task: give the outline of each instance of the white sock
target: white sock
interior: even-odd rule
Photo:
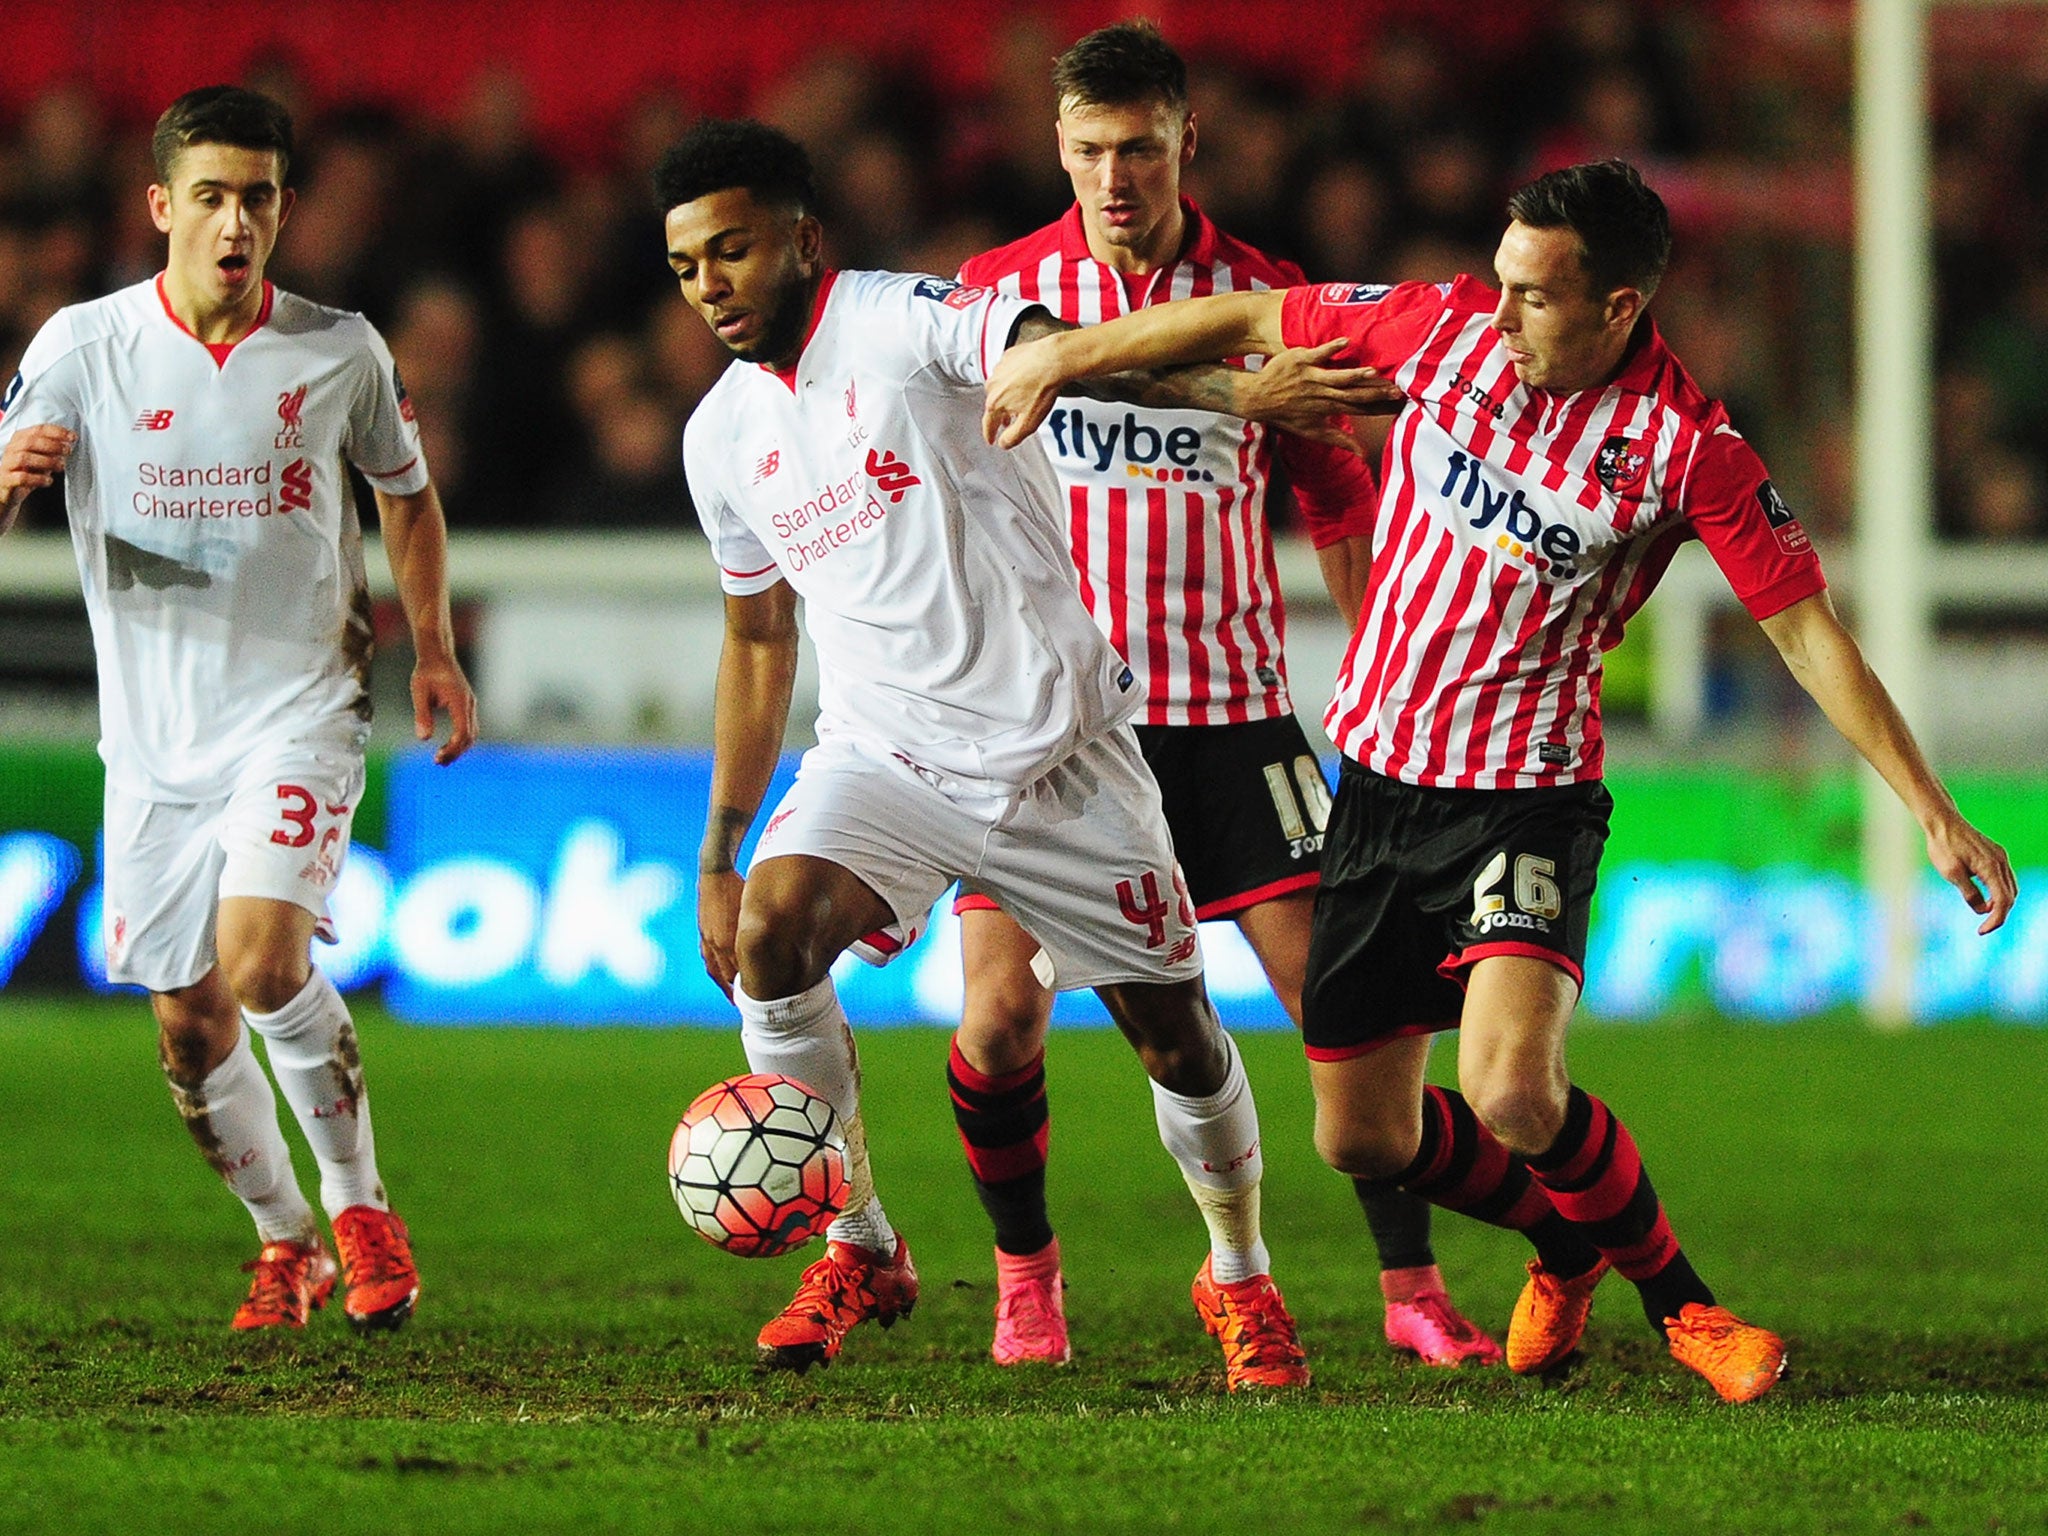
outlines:
[[[326,975],[316,967],[302,991],[276,1013],[262,1014],[243,1009],[243,1018],[249,1028],[264,1037],[270,1067],[314,1154],[321,1176],[321,1202],[330,1219],[351,1206],[366,1205],[388,1210],[388,1202],[377,1171],[369,1106],[362,1077],[355,1031],[345,1003]]]
[[[841,1215],[828,1228],[828,1239],[892,1255],[897,1239],[876,1195],[859,1106],[860,1071],[857,1048],[829,976],[809,990],[787,998],[764,1002],[751,998],[736,984],[732,994],[741,1016],[741,1040],[751,1071],[784,1075],[803,1083],[831,1103],[847,1141],[848,1196]]]
[[[1224,1083],[1212,1094],[1200,1098],[1176,1094],[1154,1082],[1152,1088],[1160,1140],[1178,1164],[1211,1234],[1211,1273],[1219,1283],[1233,1283],[1270,1271],[1270,1257],[1260,1235],[1259,1188],[1263,1167],[1255,1102],[1237,1048],[1227,1032],[1221,1033],[1228,1061]]]
[[[240,1031],[234,1049],[200,1084],[188,1088],[171,1079],[170,1087],[181,1116],[208,1161],[250,1212],[262,1242],[318,1240],[316,1216],[299,1188],[279,1122],[275,1094],[251,1048],[247,1031]]]

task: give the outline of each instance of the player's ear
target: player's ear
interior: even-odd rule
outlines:
[[[1197,131],[1195,114],[1191,109],[1186,115],[1182,131],[1179,158],[1180,166],[1185,169],[1193,159],[1197,148]]]
[[[1604,319],[1608,327],[1625,332],[1633,326],[1646,304],[1646,297],[1640,290],[1633,287],[1624,287],[1608,293]]]
[[[814,214],[804,213],[798,217],[794,232],[797,253],[800,264],[807,276],[815,274],[822,266],[822,223]]]
[[[296,190],[288,186],[280,190],[278,223],[280,230],[289,217],[295,205],[296,199]]]
[[[161,184],[151,183],[145,192],[152,222],[157,231],[168,234],[171,229],[171,191]]]

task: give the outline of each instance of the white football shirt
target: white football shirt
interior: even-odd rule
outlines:
[[[57,424],[80,434],[65,476],[67,511],[97,653],[103,754],[110,782],[144,800],[191,804],[227,796],[241,766],[284,743],[315,736],[361,743],[367,734],[370,616],[357,515],[343,462],[391,494],[414,494],[429,482],[417,427],[388,349],[367,320],[266,287],[258,328],[232,347],[203,344],[172,315],[159,278],[59,312],[36,335],[0,405],[0,437],[32,424]]]
[[[797,365],[786,375],[759,365],[732,365],[693,413],[685,433],[685,469],[728,594],[755,594],[786,579],[800,596],[820,667],[819,737],[865,741],[976,792],[1005,793],[1025,785],[1142,706],[1142,689],[1081,604],[1052,468],[1036,441],[1009,453],[982,441],[983,384],[1030,302],[941,278],[871,272],[827,273]]]

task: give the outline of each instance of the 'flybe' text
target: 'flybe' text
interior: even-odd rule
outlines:
[[[1575,578],[1582,547],[1579,531],[1565,524],[1546,523],[1520,489],[1494,485],[1483,472],[1480,460],[1455,449],[1449,454],[1449,468],[1439,494],[1471,515],[1468,526],[1481,533],[1498,526],[1501,543],[1515,556],[1542,572],[1566,580]]]
[[[1183,426],[1163,431],[1138,420],[1133,412],[1126,412],[1121,423],[1111,422],[1105,428],[1087,420],[1080,408],[1055,409],[1048,418],[1058,454],[1062,459],[1080,459],[1096,472],[1105,472],[1120,454],[1133,465],[1151,465],[1163,459],[1174,467],[1192,471],[1199,458],[1203,435],[1193,427]],[[1209,479],[1214,475],[1204,473],[1198,478]]]

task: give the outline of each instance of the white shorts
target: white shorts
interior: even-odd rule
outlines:
[[[317,935],[331,943],[336,938],[326,906],[349,847],[352,819],[365,787],[362,753],[298,742],[247,770],[226,798],[197,804],[157,803],[131,796],[108,784],[105,797],[105,937],[108,979],[162,992],[191,986],[216,964],[215,925],[218,902],[225,897],[260,897],[292,903],[315,914]]]
[[[1193,909],[1176,865],[1158,788],[1127,725],[1089,742],[1027,788],[1008,796],[973,795],[930,771],[851,743],[827,741],[805,752],[797,778],[764,828],[752,860],[791,855],[819,856],[852,871],[880,895],[896,915],[895,931],[863,942],[886,956],[921,933],[932,905],[957,878],[964,892],[991,896],[1043,947],[1040,980],[1060,991],[1131,982],[1168,983],[1199,977],[1203,971]]]

